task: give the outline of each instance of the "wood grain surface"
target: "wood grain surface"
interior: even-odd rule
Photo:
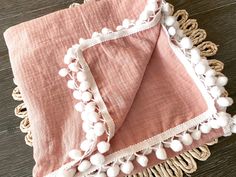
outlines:
[[[19,127],[20,119],[14,116],[14,108],[18,103],[14,101],[11,96],[12,91],[15,86],[12,81],[13,78],[7,50],[2,34],[0,36],[0,177],[30,177],[34,163],[32,156],[32,148],[25,145],[24,139],[24,135],[20,132]],[[229,78],[229,84],[227,85],[227,89],[233,99],[236,100],[236,15],[236,0],[169,0],[169,2],[175,5],[175,9],[186,9],[189,13],[191,18],[197,18],[200,28],[206,29],[208,35],[207,39],[216,43],[219,47],[219,51],[215,58],[225,62],[225,68],[224,72]],[[66,0],[36,0],[32,1],[28,0],[0,0],[0,32],[1,34],[9,27],[16,24],[39,17],[44,15],[67,7],[73,2],[80,2],[82,1]],[[236,177],[236,135],[229,137],[220,139],[219,143],[210,148],[212,153],[211,157],[206,162],[198,162],[198,170],[191,176],[196,177]],[[228,109],[231,114],[236,114],[236,106],[234,105]]]

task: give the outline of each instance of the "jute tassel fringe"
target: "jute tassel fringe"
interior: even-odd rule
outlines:
[[[208,147],[217,143],[217,140],[214,141],[198,148],[189,151],[179,155],[164,162],[160,164],[154,166],[134,175],[130,175],[129,177],[182,177],[186,174],[191,174],[197,170],[197,164],[195,159],[202,161],[204,161],[208,159],[211,153]],[[186,10],[178,10],[173,14],[177,19],[179,23],[181,28],[187,36],[191,38],[195,46],[199,48],[203,57],[211,57],[216,54],[218,49],[216,44],[215,44],[210,41],[204,41],[207,35],[204,29],[198,29],[198,22],[194,19],[189,19],[189,16]],[[28,133],[25,137],[25,141],[27,145],[32,146],[32,137],[30,125],[30,119],[27,114],[27,109],[24,103],[22,103],[15,108],[15,115],[23,119],[20,124],[20,128],[23,133]],[[209,60],[211,68],[216,70],[219,75],[222,75],[221,71],[223,70],[224,66],[222,62],[215,59]],[[12,97],[17,101],[23,101],[20,91],[18,87],[13,90]],[[70,7],[75,7],[81,5],[77,3],[73,3]],[[226,91],[224,95],[229,95]],[[174,13],[173,5],[172,7]]]

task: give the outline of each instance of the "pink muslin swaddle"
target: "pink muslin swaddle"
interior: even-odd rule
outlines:
[[[10,28],[4,34],[8,48],[14,77],[20,89],[27,108],[32,130],[35,165],[33,172],[33,177],[54,176],[83,176],[104,175],[110,177],[129,175],[140,171],[187,150],[197,147],[225,134],[229,134],[230,116],[225,112],[225,108],[233,103],[230,98],[221,96],[222,92],[214,94],[211,90],[215,85],[208,86],[205,81],[212,72],[206,60],[200,56],[197,49],[193,47],[188,37],[168,34],[168,29],[173,26],[171,16],[169,16],[166,2],[141,0],[137,1],[105,0],[87,3],[78,7],[59,11]],[[198,59],[191,61],[191,56]]]

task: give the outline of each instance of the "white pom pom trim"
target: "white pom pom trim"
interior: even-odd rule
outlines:
[[[166,17],[165,23],[168,27],[169,35],[173,37],[178,42],[190,59],[189,60],[195,68],[196,73],[206,86],[209,92],[219,105],[226,107],[231,105],[233,101],[229,98],[221,97],[221,95],[224,90],[223,86],[227,84],[228,79],[223,76],[216,77],[216,73],[209,66],[207,61],[201,58],[199,50],[197,48],[193,48],[193,42],[182,34],[180,36],[180,31],[179,26],[175,19],[171,17]],[[202,133],[209,133],[213,129],[226,126],[230,123],[229,118],[221,118],[217,115],[214,115],[207,120],[193,128],[174,136],[169,140],[159,142],[158,144],[148,148],[148,151],[144,150],[137,152],[130,157],[128,157],[130,164],[136,155],[137,162],[142,166],[146,166],[148,162],[147,158],[144,154],[155,152],[158,159],[166,159],[167,157],[165,149],[170,147],[173,151],[178,152],[182,150],[184,145],[191,145],[194,140],[199,140]],[[104,125],[97,116],[92,118],[87,118],[88,112],[99,111],[96,106],[86,106],[93,101],[93,93],[90,92],[90,87],[85,84],[80,88],[77,86],[80,84],[74,82],[77,80],[79,82],[83,82],[87,80],[87,70],[85,74],[84,68],[76,68],[77,64],[74,63],[78,54],[73,47],[68,50],[64,60],[66,64],[70,65],[68,72],[61,73],[60,75],[64,77],[69,75],[71,78],[73,72],[78,72],[76,79],[72,78],[73,83],[68,84],[68,87],[72,89],[80,89],[78,90],[84,93],[75,97],[80,100],[81,100],[86,104],[77,110],[82,111],[84,121],[88,121],[91,123],[83,125],[83,130],[88,133],[91,128],[96,136],[100,136],[101,132],[103,133],[107,132],[106,127],[97,127],[92,123],[94,122],[99,125]],[[155,0],[150,0],[149,2],[155,3],[154,6],[147,5],[144,12],[140,15],[140,19],[136,21],[125,19],[122,25],[117,27],[117,31],[123,30],[127,30],[130,28],[136,28],[135,25],[139,26],[148,23],[149,20],[153,18],[152,10],[155,11],[158,7]],[[110,164],[111,166],[107,171],[107,175],[113,177],[118,176],[122,163],[117,163],[115,162]],[[103,28],[101,33],[94,32],[92,37],[102,39],[103,35],[114,33],[107,28]],[[168,3],[164,3],[162,10],[166,16],[170,15],[171,11]],[[123,165],[122,170],[125,174],[130,174],[132,171],[132,165]],[[81,47],[81,51],[84,50],[85,46],[89,46],[86,39],[80,40]],[[231,128],[232,132],[236,132],[235,124],[231,124]],[[100,153],[103,153],[105,148],[101,144]],[[100,165],[99,160],[95,160],[92,164]],[[102,171],[100,173],[102,177],[105,175]],[[159,146],[161,142],[165,146]],[[83,143],[86,148],[87,149],[86,143]],[[93,39],[98,41],[97,39]]]

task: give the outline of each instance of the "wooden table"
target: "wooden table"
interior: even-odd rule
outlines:
[[[13,78],[6,46],[2,34],[0,37],[0,177],[30,177],[34,163],[32,156],[32,148],[25,145],[24,140],[24,134],[21,133],[19,129],[20,118],[15,117],[13,110],[18,103],[12,100],[11,94],[14,86],[12,79]],[[190,13],[190,17],[197,19],[200,27],[207,30],[208,35],[207,39],[214,42],[219,45],[219,51],[216,58],[226,63],[224,72],[229,78],[229,82],[227,89],[231,96],[236,100],[236,0],[178,0],[170,0],[171,3],[175,5],[176,9],[185,9]],[[18,23],[32,19],[69,6],[75,0],[35,0],[31,1],[27,0],[0,0],[0,33],[2,33],[9,27]],[[191,176],[196,177],[236,177],[236,135],[226,138],[221,138],[219,143],[211,147],[212,155],[206,162],[198,162],[198,171]],[[235,105],[228,109],[231,114],[236,114],[236,107]]]

